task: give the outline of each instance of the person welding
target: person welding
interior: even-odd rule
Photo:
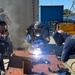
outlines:
[[[31,41],[35,40],[35,35],[36,33],[40,33],[46,40],[48,43],[50,40],[49,29],[43,24],[37,21],[36,21],[28,27],[26,31],[27,36],[26,37],[30,36],[29,37],[29,40],[27,37],[27,40],[31,42]]]

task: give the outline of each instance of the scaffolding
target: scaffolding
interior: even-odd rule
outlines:
[[[72,5],[70,9],[74,14],[75,11],[75,0],[73,0]]]

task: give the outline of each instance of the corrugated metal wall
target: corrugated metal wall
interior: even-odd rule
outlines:
[[[13,43],[15,49],[16,48],[21,47],[24,42],[25,44],[25,31],[29,24],[30,25],[33,21],[33,7],[32,9],[33,3],[32,5],[33,1],[32,3],[33,0],[0,0],[0,7],[2,7],[6,10],[5,11],[12,22],[12,24],[13,25],[9,26],[10,38]],[[37,18],[36,16],[35,20],[38,20],[38,12],[37,12],[34,10],[36,12]],[[34,4],[37,6],[36,9],[37,11],[39,7],[39,5],[38,4]],[[39,0],[35,0],[36,2]]]

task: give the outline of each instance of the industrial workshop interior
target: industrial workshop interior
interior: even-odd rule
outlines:
[[[75,75],[75,0],[0,0],[0,75]]]

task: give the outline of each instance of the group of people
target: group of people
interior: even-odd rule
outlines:
[[[66,42],[62,42],[64,43],[63,50],[61,56],[61,61],[63,62],[67,62],[70,57],[70,55],[75,54],[75,35],[69,35],[64,33],[67,33],[62,30],[61,30],[57,31],[57,32],[62,35],[65,41]],[[27,42],[32,42],[30,41],[34,40],[35,35],[36,31],[38,31],[44,35],[41,35],[49,41],[51,40],[49,39],[50,37],[49,31],[46,26],[41,23],[37,22],[34,22],[33,24],[29,26],[29,29],[28,27],[26,31],[27,35],[26,37],[31,37],[29,38],[25,39],[29,41]],[[58,39],[58,38],[57,37],[57,39]]]
[[[44,37],[42,38],[45,38],[46,41],[49,42],[50,40],[49,28],[47,27],[45,27],[47,26],[43,24],[38,22],[37,20],[36,22],[35,22],[28,27],[26,31],[27,36],[26,34],[26,40],[30,43],[35,40],[35,34],[38,33],[42,33],[40,34]],[[58,33],[62,34],[62,35],[65,40],[65,44],[64,44],[62,53],[61,57],[61,61],[63,62],[67,62],[71,54],[75,54],[75,35],[70,35],[66,36],[64,35],[64,31],[59,30]],[[7,15],[5,13],[3,8],[0,8],[0,36],[5,36],[9,37],[8,26],[6,25],[11,25],[11,22]],[[3,57],[0,57],[0,61],[3,62],[1,62],[0,63],[0,66],[2,66],[1,69],[2,70],[4,71],[5,70],[3,64],[1,64],[4,62],[2,60],[3,60]],[[3,52],[1,55],[1,50],[0,52],[0,56],[3,55]]]

